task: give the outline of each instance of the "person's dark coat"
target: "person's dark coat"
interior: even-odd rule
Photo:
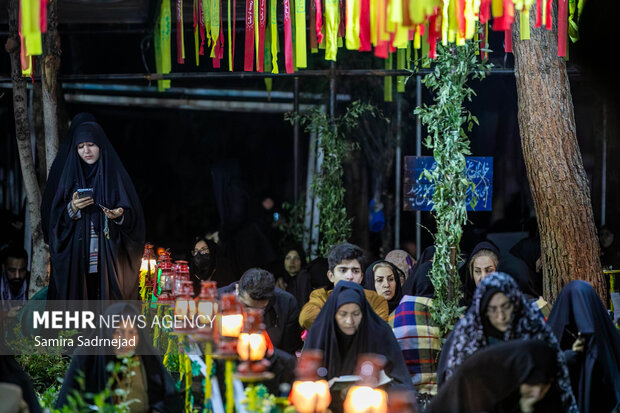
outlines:
[[[49,241],[51,261],[51,271],[48,295],[49,300],[70,300],[85,299],[87,295],[85,277],[89,276],[88,271],[90,248],[90,226],[92,222],[99,239],[98,263],[100,299],[136,299],[138,291],[138,276],[140,261],[144,246],[145,228],[142,207],[133,184],[119,157],[99,124],[89,121],[78,124],[73,134],[69,152],[62,168],[53,168],[60,173],[53,201],[42,203],[42,211],[49,210]],[[76,220],[70,219],[67,208],[77,188],[93,188],[95,204],[80,210],[81,218]],[[99,148],[100,158],[93,166],[82,161],[77,152],[77,145],[81,142],[94,142]],[[112,209],[122,207],[125,213],[117,220],[108,220],[99,205]]]
[[[382,260],[378,260],[369,265],[366,270],[364,278],[364,288],[368,290],[376,291],[375,284],[375,277],[373,269],[376,265],[380,263],[384,263],[388,265],[391,269],[396,283],[396,288],[395,293],[392,299],[388,300],[388,310],[390,314],[394,311],[399,304],[402,298],[403,294],[399,276],[400,270],[395,265],[388,261]]]
[[[353,374],[356,367],[357,359],[360,354],[372,353],[382,355],[386,358],[387,363],[384,369],[387,376],[394,380],[388,384],[390,389],[413,390],[413,386],[399,345],[389,325],[377,315],[367,302],[363,288],[357,283],[345,281],[339,281],[335,287],[309,331],[303,350],[317,349],[323,351],[324,363],[327,369],[327,379],[340,376]],[[362,319],[356,332],[353,336],[348,336],[341,332],[335,320],[335,315],[339,307],[347,303],[355,303],[360,307],[362,314]]]
[[[430,272],[432,268],[432,262],[428,261],[419,266],[414,277],[409,277],[413,280],[410,284],[407,279],[406,286],[411,289],[403,291],[404,295],[408,295],[420,297],[434,298],[435,290],[430,278]]]
[[[89,113],[80,113],[72,118],[67,135],[60,145],[53,163],[49,170],[45,188],[42,198],[41,219],[41,226],[44,236],[44,241],[49,244],[50,208],[59,186],[63,168],[71,151],[75,151],[73,144],[73,136],[76,128],[84,122],[95,122],[94,116]]]
[[[140,363],[144,368],[144,376],[147,381],[146,391],[148,395],[149,411],[155,409],[162,413],[179,413],[183,411],[182,396],[177,392],[174,380],[163,364],[155,349],[151,345],[146,335],[143,334],[142,329],[138,329],[139,337],[138,348],[135,353],[139,356]],[[84,372],[84,392],[96,394],[104,390],[109,377],[107,367],[110,362],[118,360],[116,356],[108,354],[87,354],[83,352],[73,355],[56,403],[56,408],[61,408],[69,402],[68,397],[76,391],[83,393],[78,381],[80,372]],[[137,316],[138,312],[134,307],[126,303],[115,303],[106,310],[106,314],[119,314],[133,316]],[[110,330],[99,331],[92,334],[105,334],[109,337],[113,336]]]
[[[521,412],[519,405],[520,394],[519,387],[522,383],[535,384],[543,384],[552,383],[552,387],[542,400],[534,404],[534,412],[559,412],[563,410],[557,383],[553,382],[557,368],[553,350],[542,341],[534,340],[520,340],[498,344],[480,351],[473,355],[462,364],[440,390],[431,403],[426,412],[476,413],[481,412],[495,413],[506,412]]]
[[[431,263],[434,256],[435,251],[435,247],[432,245],[425,248],[420,256],[420,258],[413,267],[411,271],[412,276],[409,276],[402,287],[404,295],[414,295],[410,293],[414,288],[414,284],[418,276],[422,276],[423,273],[420,269],[423,264],[427,263]]]
[[[598,295],[591,285],[581,280],[575,280],[564,286],[556,300],[547,323],[552,329],[567,357],[572,387],[578,403],[581,413],[610,412],[620,408],[620,335],[613,325]],[[572,345],[580,332],[586,340],[585,350],[581,354],[571,351]]]
[[[301,332],[298,322],[299,312],[295,298],[289,293],[275,286],[274,294],[265,308],[263,314],[263,320],[265,328],[274,347],[292,355],[301,347]],[[225,287],[218,289],[218,294],[235,293],[238,283],[235,282]]]
[[[242,180],[240,167],[237,161],[231,160],[220,161],[211,171],[215,198],[220,218],[219,236],[225,262],[231,268],[220,268],[228,273],[236,275],[235,280],[239,279],[246,270],[255,267],[265,268],[277,258],[277,253],[261,223],[260,203],[252,196],[246,183]]]
[[[527,265],[529,270],[528,275],[528,280],[536,295],[539,296],[543,296],[542,274],[536,271],[536,262],[541,256],[540,236],[531,237],[525,238],[519,241],[509,250],[510,254],[522,260]]]

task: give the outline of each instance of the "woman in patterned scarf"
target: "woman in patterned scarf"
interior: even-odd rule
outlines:
[[[551,330],[544,322],[534,304],[528,303],[519,289],[515,281],[509,275],[502,273],[495,273],[483,279],[475,291],[472,304],[465,315],[456,325],[451,335],[443,350],[446,358],[446,368],[445,375],[448,379],[464,361],[477,351],[497,342],[512,340],[538,339],[544,342],[555,351],[559,367],[556,379],[561,392],[562,403],[566,412],[579,412],[571,387],[565,360],[557,341]]]

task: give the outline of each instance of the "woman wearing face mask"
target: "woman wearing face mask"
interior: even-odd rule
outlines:
[[[200,293],[202,281],[216,281],[219,287],[227,285],[228,281],[221,270],[218,267],[219,249],[216,243],[201,236],[196,236],[193,248],[190,252],[191,256],[190,261],[190,273],[194,288],[195,296]]]
[[[565,358],[552,331],[544,322],[535,304],[527,301],[510,275],[502,273],[493,273],[482,280],[475,291],[472,304],[463,318],[459,320],[443,347],[439,365],[438,378],[440,385],[454,373],[458,367],[479,350],[495,344],[511,340],[535,339],[545,342],[554,352],[558,367],[555,379],[560,387],[564,412],[574,412],[578,411],[570,384]]]
[[[44,196],[41,212],[47,216],[48,227],[43,230],[48,233],[51,261],[51,273],[47,300],[88,299],[93,300],[136,299],[138,288],[137,274],[144,245],[144,221],[141,204],[131,180],[121,161],[100,125],[86,116],[78,116],[67,137],[71,140],[68,152],[57,158],[51,168],[52,178],[46,192],[49,196]],[[81,194],[78,189],[87,190]]]
[[[384,260],[380,260],[371,264],[366,271],[364,281],[364,289],[376,291],[379,295],[385,298],[388,302],[389,313],[392,314],[395,309],[399,304],[402,297],[402,290],[400,282],[400,270],[393,264]]]
[[[491,413],[510,412],[532,413],[537,412],[563,412],[559,388],[555,379],[557,372],[557,365],[554,352],[546,343],[536,340],[519,340],[499,344],[477,352],[463,363],[435,397],[426,413],[437,412],[466,413],[487,412]]]
[[[414,390],[403,358],[401,350],[389,325],[374,312],[366,300],[363,288],[359,284],[349,281],[339,281],[335,287],[309,331],[303,350],[316,349],[323,351],[324,363],[327,369],[327,379],[354,374],[359,354],[373,353],[385,356],[387,363],[384,369],[386,375],[393,380],[387,385],[393,389]]]

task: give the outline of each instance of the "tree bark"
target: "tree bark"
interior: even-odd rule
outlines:
[[[43,239],[43,234],[41,228],[41,216],[40,212],[41,194],[33,161],[27,110],[28,110],[26,84],[26,79],[21,76],[20,43],[18,33],[18,13],[19,7],[18,0],[9,0],[9,35],[5,47],[10,56],[13,91],[13,102],[15,122],[15,131],[21,168],[31,221],[32,235],[31,277],[30,281],[29,297],[47,284],[47,269],[48,251]]]
[[[57,17],[56,13],[57,5],[57,0],[49,0],[47,12],[47,31],[44,37],[44,50],[42,74],[43,104],[43,110],[45,127],[46,161],[48,173],[56,156],[59,144],[58,107],[57,101],[58,91],[57,76],[60,66],[60,58],[61,54],[60,41],[57,29]]]
[[[522,148],[541,238],[541,248],[543,263],[543,295],[546,300],[553,303],[563,286],[571,280],[582,279],[590,282],[605,303],[606,289],[601,267],[599,254],[600,250],[592,210],[589,185],[584,168],[576,135],[576,128],[570,86],[564,58],[557,57],[557,11],[553,18],[554,26],[552,32],[542,28],[534,28],[535,13],[531,13],[531,40],[520,40],[518,15],[514,25],[513,40],[515,60],[515,73],[518,97],[518,111]]]
[[[42,101],[42,86],[40,82],[35,82],[32,86],[33,90],[32,109],[33,120],[32,125],[34,129],[36,145],[35,168],[37,172],[39,187],[41,192],[44,191],[47,179],[46,153],[44,123]]]

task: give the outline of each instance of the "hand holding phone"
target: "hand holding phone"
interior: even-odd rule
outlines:
[[[89,198],[87,197],[93,198],[93,188],[77,188],[78,198]]]
[[[72,210],[76,213],[80,210],[94,203],[94,200],[92,196],[92,190],[91,188],[90,196],[80,197],[80,192],[79,188],[77,191],[73,193],[71,202],[71,206]]]

